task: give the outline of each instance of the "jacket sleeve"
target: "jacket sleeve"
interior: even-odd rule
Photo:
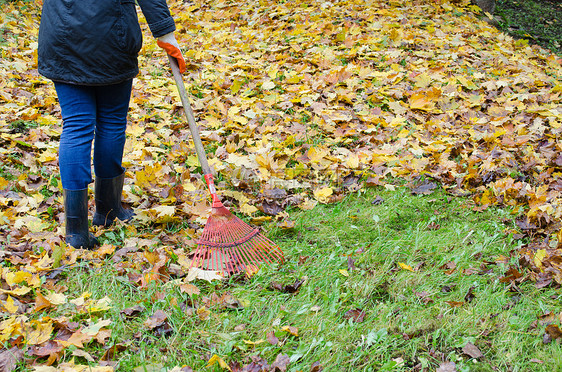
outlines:
[[[140,7],[148,23],[148,25],[154,37],[157,38],[172,32],[176,29],[174,20],[171,15],[169,9],[165,0],[137,0]]]

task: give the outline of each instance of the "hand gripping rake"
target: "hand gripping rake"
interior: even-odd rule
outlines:
[[[275,261],[281,263],[285,260],[283,253],[277,245],[260,233],[259,229],[253,228],[232,214],[222,203],[218,196],[199,132],[176,59],[168,56],[174,77],[193,139],[197,156],[201,166],[212,200],[212,209],[202,234],[197,242],[197,247],[191,264],[208,270],[219,271],[224,274],[230,274],[245,271],[254,271],[260,262],[271,263]]]

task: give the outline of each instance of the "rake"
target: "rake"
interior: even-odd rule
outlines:
[[[244,222],[231,213],[222,203],[217,193],[213,178],[195,119],[177,62],[175,58],[168,56],[173,74],[192,136],[197,156],[202,169],[207,186],[212,199],[212,209],[203,231],[197,243],[197,247],[192,261],[192,267],[198,267],[208,270],[218,271],[226,275],[245,271],[249,273],[254,272],[261,263],[284,262],[284,254],[278,246],[262,234],[258,228],[254,228]]]

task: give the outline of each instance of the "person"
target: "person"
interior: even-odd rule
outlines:
[[[88,228],[88,186],[92,181],[92,141],[95,178],[94,190],[96,210],[92,221],[93,225],[109,227],[116,218],[128,222],[134,215],[133,210],[123,208],[121,201],[125,172],[122,163],[127,118],[133,78],[138,74],[138,54],[142,46],[142,34],[138,20],[135,0],[44,0],[38,38],[38,70],[40,74],[53,81],[61,110],[63,125],[59,148],[59,168],[63,191],[67,244],[76,248],[92,249],[98,242]],[[157,44],[177,60],[181,72],[185,72],[185,62],[175,36],[176,25],[165,0],[137,0],[152,34],[157,40]]]

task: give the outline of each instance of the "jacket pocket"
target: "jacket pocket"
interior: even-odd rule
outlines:
[[[141,31],[136,10],[136,2],[133,0],[120,0],[121,17],[120,21],[122,28],[122,34],[120,38],[121,46],[124,52],[132,54],[137,54],[140,50],[142,46],[142,31]]]

